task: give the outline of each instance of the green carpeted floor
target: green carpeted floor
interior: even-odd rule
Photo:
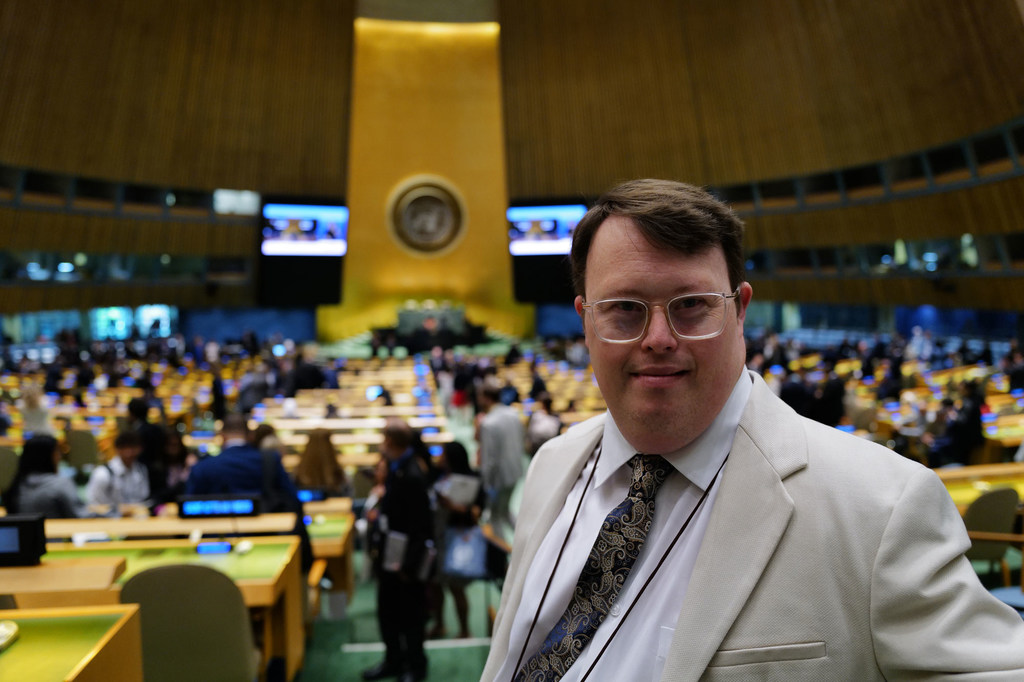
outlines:
[[[376,585],[366,574],[363,567],[364,554],[358,550],[355,557],[356,573],[365,577],[358,581],[352,602],[332,611],[330,601],[325,604],[322,617],[315,622],[312,636],[307,646],[304,668],[297,680],[301,682],[354,682],[361,679],[361,671],[378,663],[384,656],[376,618]],[[488,607],[497,608],[501,593],[495,584],[477,580],[468,587],[470,639],[443,638],[428,641],[429,679],[447,682],[477,682],[482,672],[489,648],[489,630]],[[472,418],[451,418],[449,426],[456,438],[466,446],[472,457],[475,453]],[[458,621],[450,595],[445,595],[445,627],[451,635],[458,633]],[[517,509],[521,491],[517,490],[512,503],[513,509]]]
[[[376,620],[375,585],[370,579],[358,582],[352,604],[345,605],[343,618],[331,612],[331,604],[327,603],[321,618],[316,621],[311,639],[307,644],[304,668],[297,679],[301,682],[354,682],[361,679],[361,671],[378,663],[384,655]],[[497,607],[500,594],[495,584],[479,581],[470,585],[468,590],[471,639],[444,638],[428,641],[429,679],[450,682],[476,682],[480,678],[489,648],[487,606]],[[457,619],[450,596],[445,599],[445,623],[449,633],[458,633]],[[361,551],[356,557],[357,571],[363,559]]]

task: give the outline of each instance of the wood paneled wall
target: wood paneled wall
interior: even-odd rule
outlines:
[[[252,306],[254,294],[250,285],[244,284],[223,285],[218,283],[196,284],[149,284],[142,282],[106,284],[79,283],[73,285],[65,284],[35,284],[27,286],[0,286],[0,314],[46,310],[85,310],[97,307],[116,306],[136,306],[159,303],[188,308],[202,308],[226,306]]]
[[[965,233],[980,234],[1004,234],[1024,231],[1024,178],[1019,177],[949,192],[842,208],[750,217],[746,220],[745,247],[748,251],[763,249],[776,249],[863,244],[891,243],[896,239],[919,239],[956,237]]]
[[[1024,276],[1000,277],[904,277],[895,276],[882,278],[856,278],[753,281],[754,300],[847,305],[897,305],[908,306],[933,305],[938,307],[1019,312],[1024,309]]]
[[[866,3],[849,0],[718,0],[710,2],[587,0],[527,0],[500,4],[511,198],[599,193],[620,179],[642,176],[668,177],[717,185],[805,174],[875,161],[954,140],[1013,118],[1024,111],[1024,28],[1016,0],[965,2],[950,0],[898,0]]]
[[[177,222],[140,218],[121,218],[98,215],[71,214],[23,209],[0,208],[0,232],[3,248],[14,250],[35,250],[60,252],[77,251],[101,254],[115,253],[184,255],[255,258],[257,251],[257,223],[247,224],[218,224],[210,222]]]
[[[111,180],[204,189],[231,188],[271,192],[342,196],[345,190],[353,1],[317,0],[282,2],[275,0],[100,0],[79,3],[59,0],[6,0],[0,8],[0,163]]]
[[[895,0],[863,3],[852,0],[726,0],[683,2],[679,0],[507,0],[499,4],[510,196],[515,198],[597,194],[619,179],[656,175],[718,185],[811,173],[882,159],[956,139],[1020,115],[1024,109],[1024,29],[1017,0]],[[91,177],[199,189],[222,187],[286,193],[344,195],[346,184],[354,0],[248,0],[95,0],[87,3],[56,0],[6,0],[0,8],[0,163]]]

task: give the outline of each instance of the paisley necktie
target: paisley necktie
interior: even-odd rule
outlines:
[[[627,497],[609,513],[603,523],[582,571],[569,604],[559,620],[546,637],[539,651],[526,661],[515,678],[515,682],[557,682],[581,654],[608,613],[640,552],[652,524],[656,492],[673,468],[661,455],[638,455],[632,457],[633,476]]]

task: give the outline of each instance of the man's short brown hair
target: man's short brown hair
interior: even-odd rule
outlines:
[[[586,267],[590,246],[599,227],[609,216],[621,216],[631,219],[650,244],[683,254],[700,254],[717,247],[722,249],[727,266],[731,289],[735,290],[745,279],[745,262],[743,254],[743,224],[733,210],[702,188],[676,181],[652,179],[639,179],[624,183],[606,192],[584,216],[574,230],[570,258],[574,288],[577,294],[585,297]]]
[[[241,414],[233,413],[225,416],[221,429],[221,434],[235,434],[247,437],[249,432],[248,422],[245,416]]]
[[[142,448],[142,440],[140,435],[134,431],[121,431],[116,437],[114,443],[114,448],[119,451],[121,450],[133,448]]]
[[[412,429],[407,422],[399,418],[389,418],[386,422],[381,434],[397,448],[403,451],[410,447],[414,441],[415,435]]]

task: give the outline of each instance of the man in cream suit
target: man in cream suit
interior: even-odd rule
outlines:
[[[669,181],[643,180],[623,184],[603,196],[576,227],[571,256],[576,297],[595,374],[609,413],[576,426],[541,447],[529,469],[484,680],[646,681],[651,680],[815,680],[947,679],[1024,680],[1024,624],[1018,614],[986,593],[962,553],[971,545],[950,497],[934,473],[879,446],[798,416],[772,393],[760,377],[746,370],[743,324],[753,288],[743,280],[742,225],[730,209],[699,188]],[[581,570],[609,532],[609,521],[639,480],[629,465],[637,452],[667,461],[667,475],[656,491],[639,553],[631,569],[590,582],[600,594],[570,615],[566,607],[581,601]],[[580,635],[579,620],[598,623]]]

